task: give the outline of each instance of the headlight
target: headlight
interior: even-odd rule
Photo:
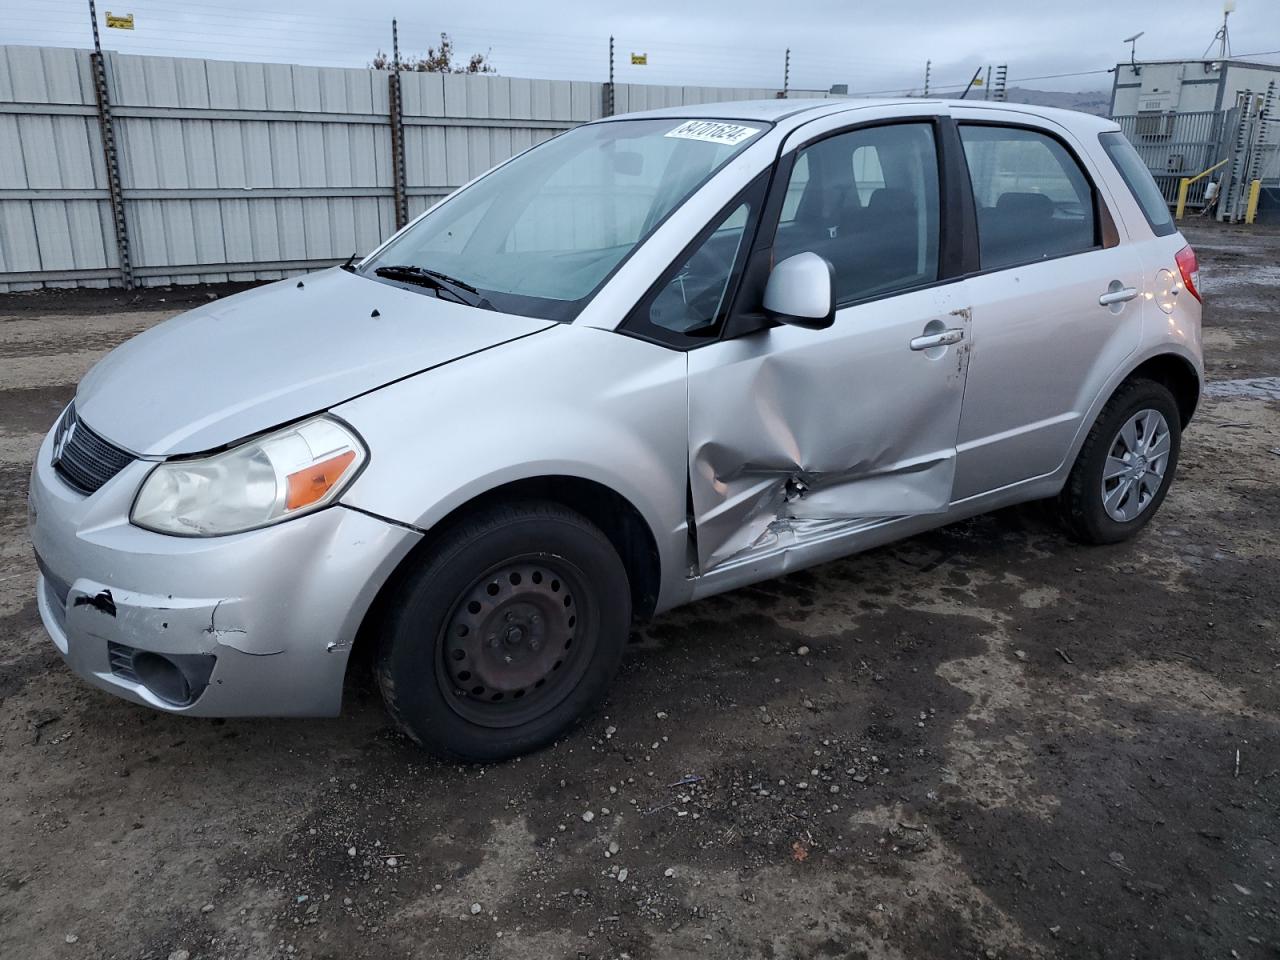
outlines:
[[[160,463],[145,479],[130,516],[134,524],[158,532],[191,536],[216,536],[266,526],[319,508],[331,502],[353,479],[368,456],[363,443],[351,429],[329,416],[319,416],[205,458]]]

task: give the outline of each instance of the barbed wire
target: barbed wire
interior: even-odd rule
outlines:
[[[390,52],[390,19],[334,14],[301,13],[257,4],[250,10],[208,6],[189,0],[128,0],[136,23],[135,31],[102,30],[104,45],[123,53],[309,64],[322,66],[367,67],[379,50]],[[398,19],[402,57],[411,58],[439,45],[441,32],[447,33],[462,58],[481,52],[503,75],[598,81],[608,78],[608,35],[456,26],[412,16]],[[786,48],[745,44],[719,45],[644,36],[630,30],[616,34],[614,74],[617,81],[694,86],[781,88]],[[790,52],[790,87],[797,90],[826,90],[838,82],[857,95],[898,95],[923,92],[925,58],[867,56],[859,49],[847,58],[794,45]],[[92,43],[85,0],[41,0],[38,11],[21,9],[5,15],[6,42],[86,47]],[[973,75],[971,66],[935,63],[930,91],[962,90]],[[1112,66],[1008,79],[1008,84],[1102,76],[1113,72]],[[1236,60],[1280,56],[1279,50],[1233,56]],[[647,55],[645,66],[631,64],[631,53]]]

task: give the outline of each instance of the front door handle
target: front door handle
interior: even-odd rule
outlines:
[[[936,334],[917,336],[910,341],[910,350],[915,351],[922,351],[937,347],[953,345],[963,340],[964,336],[964,328],[950,328]]]
[[[1135,287],[1122,287],[1115,290],[1111,290],[1099,296],[1099,304],[1103,306],[1109,306],[1115,304],[1129,301],[1137,297],[1139,292]]]

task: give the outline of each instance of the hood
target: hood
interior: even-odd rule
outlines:
[[[321,410],[385,384],[555,325],[547,321],[477,309],[335,269],[277,282],[196,309],[159,324],[112,351],[91,370],[78,387],[75,401],[80,418],[106,439],[141,456],[163,456],[201,452]]]

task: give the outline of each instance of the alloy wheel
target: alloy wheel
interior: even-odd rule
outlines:
[[[1143,409],[1131,416],[1120,429],[1110,445],[1102,476],[1102,497],[1104,509],[1111,519],[1123,523],[1134,520],[1150,506],[1161,489],[1168,466],[1172,443],[1169,426],[1163,415],[1155,409]]]

